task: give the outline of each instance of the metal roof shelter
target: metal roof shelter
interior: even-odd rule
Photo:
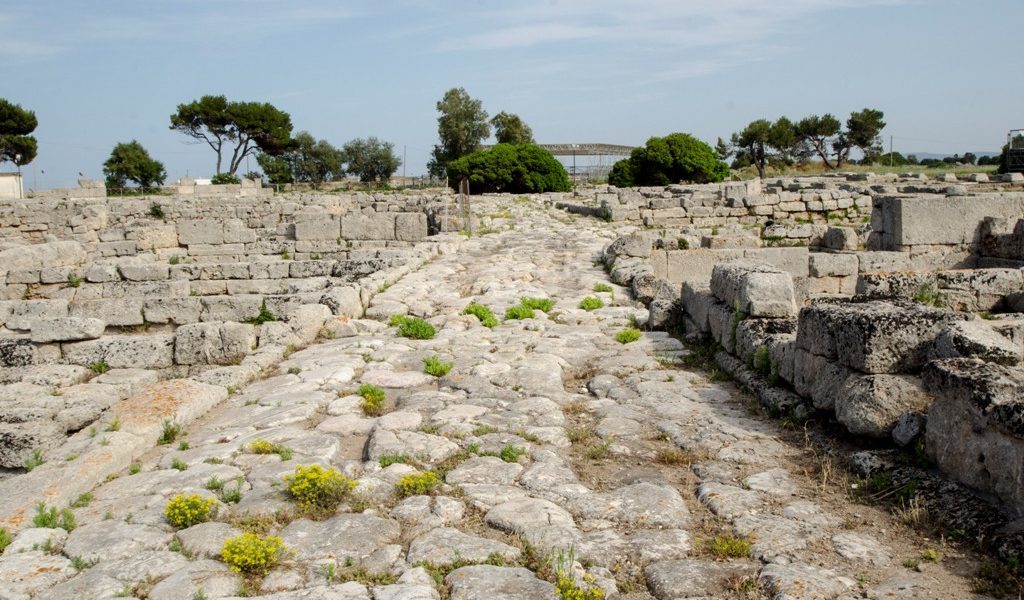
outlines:
[[[1007,172],[1024,172],[1024,129],[1011,130],[1008,134],[1007,161]]]

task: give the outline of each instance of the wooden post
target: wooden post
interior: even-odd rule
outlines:
[[[466,229],[472,238],[473,233],[472,216],[470,202],[470,191],[468,178],[463,178],[460,182],[459,188],[460,192],[460,197],[461,211]]]

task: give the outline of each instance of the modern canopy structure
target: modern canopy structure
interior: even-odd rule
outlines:
[[[635,147],[631,146],[602,143],[559,143],[557,144],[537,144],[555,156],[572,157],[572,163],[566,165],[573,180],[584,179],[604,179],[615,160],[605,160],[605,157],[628,157]],[[597,164],[581,165],[578,169],[576,162],[577,157],[597,157]],[[487,145],[482,147],[486,149],[494,146]]]

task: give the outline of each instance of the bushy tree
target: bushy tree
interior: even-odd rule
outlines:
[[[471,193],[537,193],[553,191],[570,191],[571,187],[567,172],[560,162],[548,151],[534,144],[497,144],[491,149],[475,152],[449,163],[448,172],[450,186],[457,189],[462,178],[469,178]]]
[[[793,125],[786,117],[781,117],[774,123],[762,118],[752,122],[741,131],[732,135],[731,140],[732,148],[737,157],[737,162],[751,164],[757,168],[760,178],[764,179],[767,164],[774,162],[786,163],[789,159],[795,140]],[[721,147],[717,151],[721,157]]]
[[[490,120],[495,130],[495,137],[498,143],[517,144],[535,144],[534,140],[532,130],[518,115],[502,111],[496,115]]]
[[[820,158],[827,168],[832,169],[837,166],[830,160],[833,145],[837,142],[841,127],[839,120],[829,113],[822,116],[813,115],[803,118],[794,124],[794,133],[797,157],[805,161],[815,155]]]
[[[257,161],[271,183],[283,183],[300,182],[312,184],[317,189],[323,182],[343,176],[345,172],[343,167],[344,157],[343,153],[325,140],[318,140],[309,132],[301,131],[289,142],[289,149],[279,156],[271,156],[263,153],[257,157]]]
[[[886,124],[883,120],[884,112],[874,109],[866,108],[860,111],[851,113],[846,122],[846,130],[842,135],[841,150],[845,151],[837,156],[838,167],[849,159],[849,150],[856,147],[866,155],[874,153],[880,153],[882,149],[880,134]]]
[[[128,182],[133,182],[143,189],[156,187],[162,185],[166,178],[166,172],[162,163],[152,158],[144,147],[136,140],[126,143],[118,143],[113,149],[109,158],[104,162],[103,169],[106,179],[106,187],[111,188],[126,188]]]
[[[819,157],[828,169],[839,168],[848,161],[851,149],[858,148],[866,155],[881,153],[880,133],[886,124],[883,120],[884,112],[866,108],[857,112],[853,112],[847,120],[845,131],[837,118],[827,112],[824,116],[811,115],[800,120],[793,127],[798,159],[806,160],[813,156]]]
[[[178,105],[176,113],[170,116],[170,128],[209,145],[217,155],[216,172],[221,173],[224,154],[230,150],[230,155],[227,173],[235,174],[246,156],[262,154],[273,156],[281,155],[291,147],[291,137],[292,125],[289,114],[280,110],[268,103],[228,101],[224,95],[216,96],[206,95],[191,103]]]
[[[9,161],[20,167],[29,164],[36,156],[38,147],[36,139],[30,135],[38,126],[38,122],[34,112],[25,109],[0,97],[0,163]]]
[[[664,137],[651,137],[643,147],[633,149],[629,158],[619,161],[614,165],[609,175],[609,183],[618,187],[645,186],[661,186],[682,182],[705,183],[722,181],[729,173],[729,167],[719,159],[717,153],[707,144],[687,134],[681,133],[674,133]]]
[[[448,163],[478,150],[481,143],[490,136],[490,126],[488,122],[488,113],[482,108],[482,102],[469,96],[465,89],[460,87],[448,90],[436,106],[439,113],[438,122],[439,145],[435,145],[428,166],[429,173],[436,177],[446,177]]]
[[[349,142],[343,147],[343,153],[348,173],[358,176],[361,182],[387,182],[401,164],[401,160],[395,153],[393,144],[374,137],[356,139]]]

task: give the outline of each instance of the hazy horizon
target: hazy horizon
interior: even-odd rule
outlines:
[[[385,0],[369,6],[323,0],[284,3],[265,0],[156,0],[144,3],[115,0],[102,3],[12,0],[0,18],[0,46],[5,98],[37,113],[39,157],[24,169],[27,187],[49,188],[72,185],[79,175],[102,179],[102,165],[115,143],[138,139],[167,169],[169,182],[184,175],[209,176],[214,170],[214,152],[167,128],[176,106],[207,94],[223,94],[234,100],[268,101],[290,114],[295,127],[340,146],[353,138],[375,136],[394,143],[398,155],[407,152],[406,174],[421,175],[437,138],[435,102],[451,87],[465,87],[493,115],[503,110],[520,114],[542,143],[596,142],[637,145],[654,135],[685,131],[713,144],[755,119],[830,113],[844,120],[851,111],[869,107],[885,111],[885,142],[904,154],[962,154],[975,148],[999,149],[1009,129],[1024,126],[1019,104],[1024,82],[1007,64],[1024,4],[1007,0],[780,0],[770,3],[730,0],[713,3],[672,0],[594,1],[528,0],[513,7],[493,0],[455,9],[433,0]]]

